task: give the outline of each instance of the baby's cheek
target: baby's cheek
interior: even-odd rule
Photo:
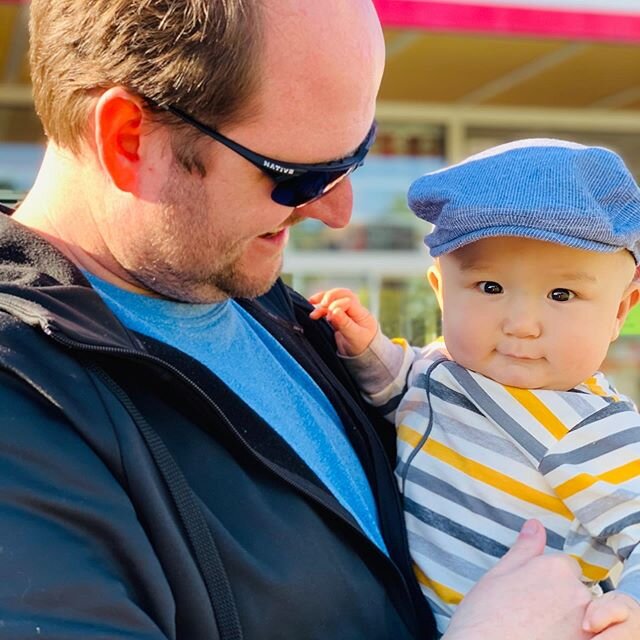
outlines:
[[[486,341],[480,335],[476,335],[473,331],[469,331],[469,327],[459,326],[450,328],[455,330],[444,331],[445,344],[452,358],[461,365],[470,369],[477,370],[481,363],[489,354],[490,350]]]
[[[547,359],[553,366],[559,379],[562,388],[571,388],[583,382],[599,370],[601,364],[606,354],[606,349],[602,348],[592,336],[584,336],[579,344],[572,340],[556,345],[554,349],[547,353]]]

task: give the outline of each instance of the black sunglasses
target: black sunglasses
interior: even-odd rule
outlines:
[[[254,152],[202,123],[175,106],[161,106],[149,101],[156,106],[172,113],[183,121],[237,153],[270,177],[276,183],[271,195],[272,200],[279,204],[294,207],[301,207],[325,195],[351,173],[363,164],[364,159],[374,142],[377,128],[374,122],[365,139],[353,154],[345,158],[324,163],[307,164],[283,162]]]

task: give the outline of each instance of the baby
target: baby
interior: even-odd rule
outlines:
[[[396,472],[404,500],[405,517],[416,573],[443,633],[457,604],[477,581],[509,549],[525,519],[536,518],[547,528],[547,549],[575,556],[585,582],[594,586],[622,567],[618,588],[594,599],[585,615],[584,630],[596,634],[607,629],[606,639],[640,637],[640,414],[597,371],[640,294],[634,276],[640,257],[640,190],[621,159],[611,151],[558,140],[536,139],[501,145],[448,168],[425,175],[412,184],[408,201],[416,215],[434,225],[425,241],[435,261],[427,274],[442,311],[443,340],[419,349],[383,337],[374,318],[348,289],[335,289],[312,296],[313,318],[326,317],[335,331],[338,348],[367,399],[396,424],[398,453]]]

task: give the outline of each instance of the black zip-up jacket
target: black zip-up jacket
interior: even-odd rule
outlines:
[[[124,329],[77,269],[52,246],[5,215],[0,215],[0,639],[95,640],[200,640],[427,639],[434,636],[433,620],[412,574],[399,499],[388,458],[369,413],[336,356],[332,335],[325,323],[308,321],[309,305],[279,282],[259,301],[240,301],[310,373],[335,407],[372,486],[391,559],[380,552],[302,460],[248,405],[199,363],[169,346]]]

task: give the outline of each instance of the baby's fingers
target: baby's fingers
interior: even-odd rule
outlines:
[[[352,300],[345,298],[332,301],[327,309],[326,314],[327,319],[335,330],[343,331],[358,327],[356,324],[351,318],[348,313]]]
[[[327,306],[336,300],[346,298],[352,300],[358,297],[350,289],[344,288],[334,288],[327,290],[321,291],[314,294],[308,298],[311,304],[318,305]]]
[[[328,308],[325,306],[318,305],[310,312],[309,317],[315,320],[326,316],[328,312]]]

